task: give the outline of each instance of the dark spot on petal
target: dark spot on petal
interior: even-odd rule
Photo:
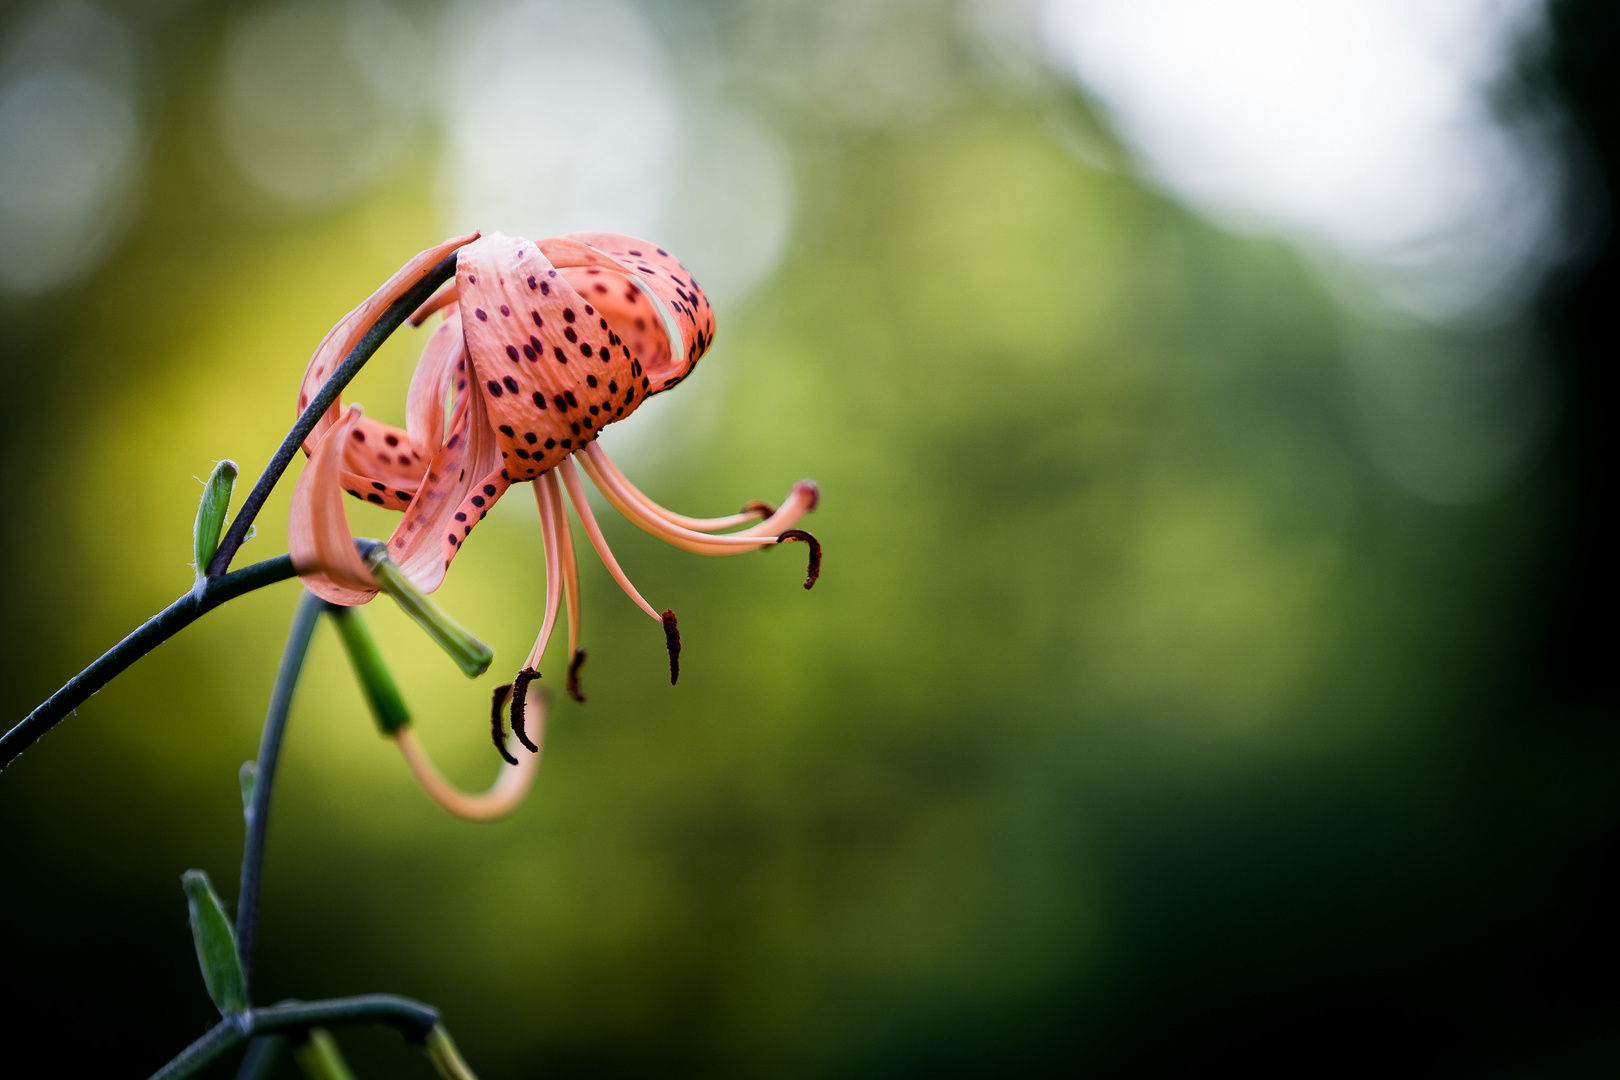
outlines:
[[[470,500],[473,505],[478,507],[482,507],[486,505],[486,501],[481,495],[473,495]]]
[[[374,493],[369,493],[366,497],[368,501],[372,502],[378,505],[382,505],[384,501],[381,495]]]
[[[519,360],[519,354],[517,348],[513,345],[508,344],[505,348],[505,350],[510,359],[515,362]]]
[[[487,321],[487,314],[481,309],[475,309],[475,316],[481,321]]]
[[[514,429],[509,425],[500,425],[498,429],[501,433],[509,437],[514,436]]]
[[[496,495],[497,489],[493,484],[486,484],[483,488],[484,494],[493,498]]]
[[[513,393],[518,393],[520,389],[518,384],[514,378],[510,376],[505,376],[502,382],[508,390]]]
[[[499,398],[502,394],[502,389],[499,383],[493,380],[489,380],[485,386],[492,396]]]

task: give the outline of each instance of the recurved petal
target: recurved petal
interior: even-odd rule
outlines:
[[[686,376],[712,343],[715,330],[715,321],[711,305],[693,277],[679,261],[666,250],[644,240],[620,234],[589,232],[571,234],[558,239],[591,248],[600,255],[605,255],[646,284],[667,306],[673,316],[681,341],[667,368],[656,368],[643,360],[652,378],[652,392],[668,389]],[[598,265],[593,257],[590,261],[572,255],[556,242],[547,240],[541,246],[550,258],[555,243],[559,258],[579,260],[566,263],[552,261],[557,265]]]
[[[485,400],[512,482],[532,480],[596,437],[603,425],[630,412],[645,395],[639,364],[602,313],[570,285],[529,240],[492,234],[458,251],[459,307],[476,389]]]
[[[406,432],[363,416],[350,430],[344,446],[342,478],[343,487],[350,495],[389,509],[404,510],[411,500],[425,471],[427,458],[418,454]]]
[[[465,352],[459,312],[453,305],[446,313],[446,318],[433,331],[425,345],[411,381],[407,398],[407,428],[412,446],[423,461],[430,460],[442,446],[445,436],[445,400],[453,379],[457,383],[456,396],[458,401],[467,388],[465,366],[458,367]]]
[[[293,564],[307,588],[329,602],[349,606],[365,602],[376,594],[375,583],[356,550],[343,503],[345,496],[339,479],[344,445],[362,415],[359,406],[351,406],[320,440],[295,485],[288,525],[288,542]]]
[[[475,392],[464,394],[456,410],[448,437],[429,463],[420,488],[389,541],[390,558],[425,593],[436,589],[467,536],[511,483],[505,476],[496,435],[491,426],[484,395]],[[464,348],[449,368],[457,373],[459,382],[472,376],[471,368],[460,370],[466,359]]]
[[[476,233],[455,237],[417,254],[368,298],[342,318],[325,336],[313,354],[303,378],[298,397],[298,413],[302,413],[327,378],[386,308],[414,285],[424,274],[449,253],[478,238]],[[308,454],[330,426],[338,420],[341,412],[340,404],[336,400],[303,444]]]

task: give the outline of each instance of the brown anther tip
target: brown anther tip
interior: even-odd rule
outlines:
[[[815,481],[806,479],[795,483],[794,490],[804,490],[808,491],[810,502],[805,512],[812,512],[816,510],[819,504],[821,494],[819,486]]]
[[[513,687],[512,683],[496,686],[492,692],[491,715],[491,725],[492,741],[503,759],[514,766],[519,763],[506,749],[502,726],[501,709]]]
[[[581,689],[578,677],[579,670],[585,662],[587,655],[585,649],[579,648],[575,652],[570,662],[567,674],[566,685],[567,692],[576,702],[585,703],[586,697]]]
[[[512,732],[522,744],[532,753],[539,753],[539,747],[527,736],[525,727],[526,719],[525,714],[527,693],[531,682],[541,676],[537,670],[526,667],[517,674],[511,687],[510,724]]]
[[[777,544],[788,541],[799,541],[807,543],[810,548],[807,571],[807,577],[804,584],[806,590],[811,589],[819,578],[821,563],[821,548],[818,540],[811,534],[805,530],[791,529],[783,532],[777,536]]]
[[[677,683],[679,672],[679,658],[681,647],[681,640],[676,617],[672,610],[666,609],[662,614],[662,618],[670,664],[670,681],[673,686]]]
[[[757,500],[748,503],[741,508],[740,513],[756,513],[763,519],[773,516],[778,508],[767,502]]]

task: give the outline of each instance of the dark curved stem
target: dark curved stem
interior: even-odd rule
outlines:
[[[227,1016],[153,1075],[151,1080],[178,1080],[195,1074],[244,1041],[260,1035],[311,1028],[379,1024],[395,1027],[409,1042],[424,1043],[439,1029],[439,1013],[432,1007],[398,995],[376,994],[306,1003],[286,1003]]]
[[[328,605],[321,599],[305,590],[296,609],[272,692],[258,754],[252,798],[245,812],[246,830],[235,930],[246,990],[251,1001],[256,924],[265,844],[270,808],[280,751],[292,699],[318,618]]]
[[[290,555],[283,555],[216,578],[210,578],[154,616],[77,675],[0,738],[0,770],[4,768],[68,714],[141,657],[210,610],[242,594],[294,576]]]
[[[262,562],[233,573],[226,572],[268,496],[319,419],[388,336],[445,281],[455,274],[456,254],[446,256],[383,312],[330,376],[295,423],[243,503],[210,562],[202,584],[151,619],[75,677],[0,739],[0,771],[80,704],[136,660],[210,609],[251,589],[293,576],[289,556]]]
[[[248,530],[269,495],[318,421],[352,379],[392,332],[443,283],[455,275],[456,253],[451,253],[438,263],[414,286],[386,309],[328,378],[300,416],[256,482],[222,540],[206,571],[210,575],[223,574],[246,538]]]

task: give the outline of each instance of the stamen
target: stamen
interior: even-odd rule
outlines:
[[[501,709],[514,685],[509,683],[495,687],[492,694],[491,713],[491,725],[492,739],[496,748],[504,760],[511,765],[515,766],[519,764],[518,760],[510,754],[506,748],[501,715]]]
[[[666,609],[662,614],[662,620],[666,638],[666,646],[668,651],[670,663],[670,680],[672,686],[677,683],[679,672],[679,658],[681,647],[681,640],[675,615],[672,610]]]
[[[547,481],[552,504],[555,508],[554,529],[558,542],[564,589],[563,598],[567,608],[568,628],[568,647],[572,665],[583,663],[582,650],[579,645],[580,628],[579,587],[571,531],[564,511],[561,490],[554,470],[548,472],[541,478]],[[583,703],[583,695],[577,692],[577,683],[571,680],[570,696]]]
[[[457,279],[453,277],[419,306],[406,321],[413,327],[420,327],[432,314],[457,301],[458,297]]]
[[[577,647],[574,651],[567,673],[566,689],[570,696],[577,702],[583,704],[586,700],[578,679],[578,674],[585,662],[587,657],[586,650]]]
[[[629,496],[628,483],[600,468],[587,452],[579,455],[581,463],[608,501],[624,516],[643,530],[676,547],[696,554],[727,555],[756,550],[774,543],[775,536],[758,537],[742,534],[709,535],[672,524]]]
[[[768,503],[759,501],[748,503],[739,514],[721,518],[706,519],[689,517],[670,511],[656,503],[636,488],[615,465],[597,442],[585,448],[580,460],[600,488],[602,484],[591,466],[613,478],[623,495],[629,500],[640,504],[647,512],[671,525],[700,532],[712,532],[747,524],[777,514],[777,508]],[[783,522],[781,526],[785,527],[792,522]]]
[[[541,760],[541,753],[525,754],[519,764],[503,764],[494,783],[483,793],[470,794],[458,789],[444,778],[416,738],[413,727],[406,726],[395,733],[394,738],[414,777],[427,795],[445,809],[467,820],[490,821],[507,816],[521,804],[531,786]],[[537,742],[543,746],[546,712],[543,704],[537,708],[538,729]]]
[[[807,543],[810,548],[806,580],[803,587],[807,590],[811,589],[819,578],[821,562],[821,548],[818,540],[811,534],[805,530],[792,529],[782,533],[776,538],[778,543],[789,541],[799,541]]]
[[[601,461],[591,453],[598,448],[594,445],[576,455],[610,503],[642,529],[680,549],[703,555],[731,555],[775,545],[779,533],[813,507],[819,499],[819,489],[812,481],[797,482],[788,500],[770,519],[736,533],[708,535],[672,525],[652,513],[630,497],[628,482],[599,466]]]
[[[531,752],[538,753],[540,748],[530,740],[525,731],[525,712],[528,689],[531,682],[540,677],[540,673],[532,668],[526,667],[517,674],[511,687],[510,724],[512,734]]]
[[[559,524],[560,507],[555,505],[550,487],[542,476],[532,483],[541,520],[546,573],[545,608],[542,627],[525,665],[527,669],[538,670],[556,619],[561,598],[562,562],[559,543],[556,535]]]
[[[565,459],[558,468],[578,516],[597,554],[611,575],[627,595],[655,621],[662,621],[662,617],[641,595],[624,573],[610,550],[590,508],[576,468],[570,459]]]

